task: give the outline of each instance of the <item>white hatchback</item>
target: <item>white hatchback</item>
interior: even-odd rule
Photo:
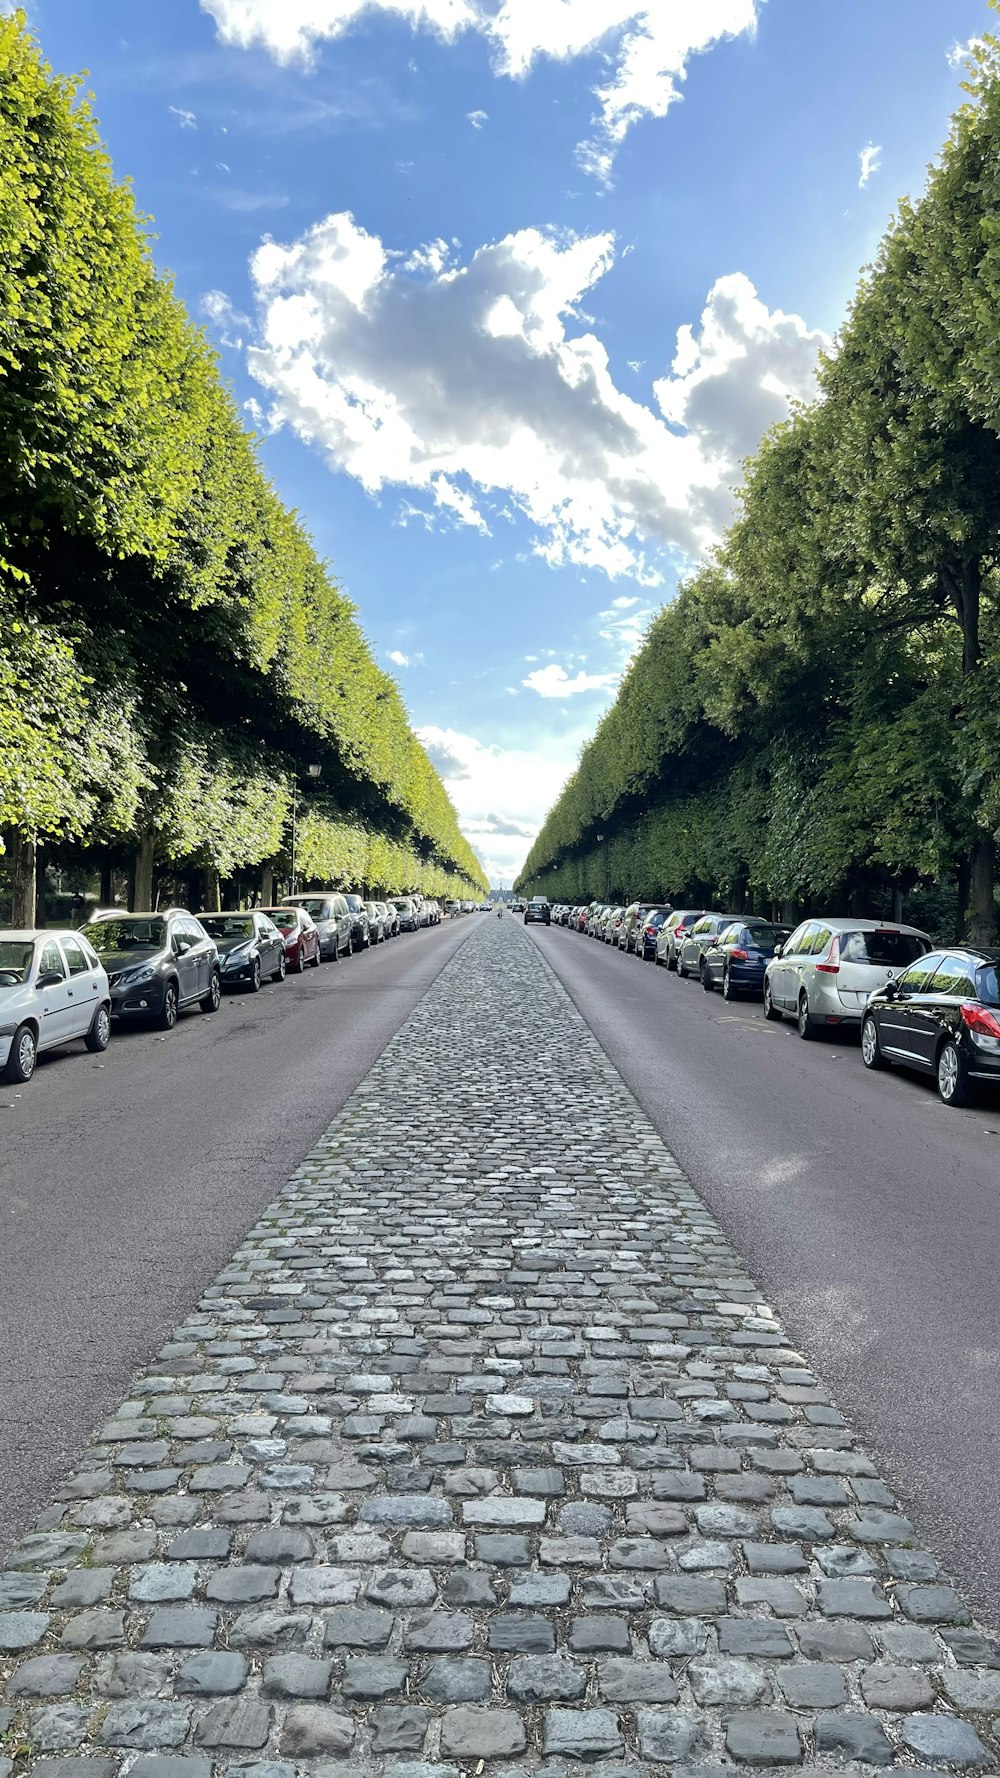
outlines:
[[[779,1020],[785,1013],[795,1018],[800,1037],[811,1038],[821,1029],[845,1025],[859,1027],[869,995],[932,948],[930,938],[918,929],[893,923],[845,917],[805,920],[776,951],[766,968],[764,982],[764,1013],[766,1019]]]
[[[38,1053],[81,1038],[89,1050],[99,1053],[107,1048],[111,1030],[111,999],[106,972],[86,939],[74,930],[0,930],[0,1076],[8,1082],[23,1083],[32,1078]]]

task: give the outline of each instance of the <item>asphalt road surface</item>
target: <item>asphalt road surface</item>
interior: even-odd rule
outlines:
[[[105,1056],[90,1056],[79,1043],[41,1060],[27,1088],[0,1087],[0,1561],[50,1498],[63,1472],[128,1388],[136,1368],[157,1351],[286,1182],[475,922],[470,916],[388,941],[378,948],[247,995],[227,995],[217,1016],[185,1012],[170,1035],[136,1028],[116,1034]]]
[[[907,1506],[922,1536],[956,1578],[983,1622],[1000,1629],[1000,1100],[961,1112],[942,1106],[933,1083],[899,1073],[868,1074],[854,1037],[801,1041],[791,1023],[767,1024],[758,1002],[729,1005],[697,984],[561,928],[531,925],[531,932],[593,1031],[776,1307]]]

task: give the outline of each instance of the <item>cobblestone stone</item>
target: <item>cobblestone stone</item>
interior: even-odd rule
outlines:
[[[1000,1660],[902,1511],[521,927],[470,921],[467,938],[281,1194],[143,1373],[0,1577],[0,1731],[18,1759],[0,1758],[3,1778],[394,1778],[539,1778],[637,1778],[667,1765],[681,1778],[728,1778],[740,1769],[864,1770],[889,1764],[939,1773],[1000,1771]]]

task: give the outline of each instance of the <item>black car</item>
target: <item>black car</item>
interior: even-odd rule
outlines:
[[[655,958],[657,938],[664,923],[669,917],[672,910],[668,904],[650,904],[640,909],[640,915],[634,926],[633,946],[634,954],[644,960]],[[626,940],[626,952],[629,947]]]
[[[162,913],[128,913],[116,910],[96,914],[81,930],[107,971],[114,1019],[134,1018],[152,1020],[168,1031],[174,1026],[180,1009],[197,1003],[207,1013],[217,1012],[221,997],[221,971],[217,945],[200,922],[183,908],[171,908]]]
[[[201,924],[215,941],[219,953],[222,987],[242,987],[251,992],[259,991],[263,977],[279,983],[286,975],[285,939],[282,933],[268,916],[255,910],[202,915]]]
[[[524,905],[524,923],[537,922],[551,924],[551,908],[546,898],[542,897],[534,897]]]
[[[370,947],[371,939],[369,918],[365,902],[359,895],[352,893],[344,896],[351,916],[351,936],[350,949],[354,952]]]
[[[900,974],[868,997],[861,1028],[862,1057],[868,1069],[881,1069],[891,1062],[935,1076],[942,1101],[957,1108],[971,1103],[979,1083],[1000,1084],[1000,951],[954,948],[933,950],[919,957]]]
[[[748,918],[741,916],[710,942],[704,953],[702,984],[707,992],[721,986],[724,998],[730,1000],[740,994],[750,993],[759,998],[762,994],[766,966],[775,953],[775,947],[789,938],[790,928],[776,926],[762,918]]]

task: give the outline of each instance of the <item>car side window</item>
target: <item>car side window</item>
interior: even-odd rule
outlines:
[[[807,922],[795,930],[785,944],[783,950],[783,954],[786,958],[790,956],[799,954],[803,946],[803,942],[810,929]]]
[[[975,969],[970,960],[949,953],[941,960],[930,984],[928,991],[934,994],[965,997],[976,994]]]
[[[192,945],[202,943],[207,936],[199,922],[193,919],[185,919],[179,923],[182,932]]]
[[[74,939],[68,937],[63,939],[62,944],[63,951],[71,977],[89,973],[92,967],[90,962],[79,943]]]
[[[56,974],[61,979],[65,979],[66,973],[62,955],[58,946],[55,942],[50,940],[43,945],[39,965],[39,975]]]
[[[813,956],[819,956],[824,954],[829,947],[833,935],[831,930],[820,923],[816,923],[811,930],[808,946],[808,955]]]
[[[930,952],[917,960],[898,977],[898,989],[904,993],[915,993],[921,991],[926,991],[935,972],[941,965],[943,958],[941,952]]]

